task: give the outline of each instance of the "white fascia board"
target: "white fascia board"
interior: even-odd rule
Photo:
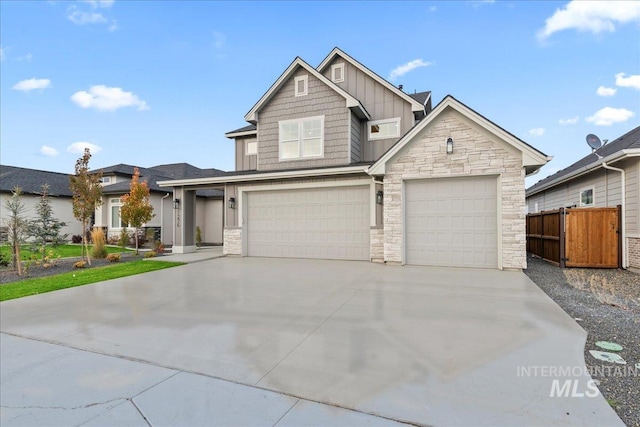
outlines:
[[[616,162],[628,157],[633,157],[640,156],[640,149],[632,149],[630,150],[622,150],[600,159],[570,173],[557,178],[536,189],[531,192],[526,192],[526,197],[529,197],[554,187],[558,185],[594,171],[602,167],[602,163],[609,163]]]
[[[322,72],[334,58],[337,54],[348,61],[357,68],[378,82],[404,99],[412,105],[412,112],[424,111],[424,105],[414,99],[391,83],[386,80],[338,48],[336,47],[331,52],[321,63],[317,68],[318,72],[322,73]]]
[[[257,135],[257,130],[250,130],[252,131],[237,132],[233,132],[225,133],[225,137],[229,138],[233,138],[237,137],[246,136]]]
[[[245,120],[251,123],[257,123],[257,113],[264,104],[279,90],[282,85],[290,76],[293,71],[299,66],[303,68],[326,85],[346,99],[346,108],[360,108],[365,116],[369,117],[368,113],[364,109],[358,100],[332,82],[319,72],[299,57],[296,58],[285,71],[245,116]]]
[[[445,109],[450,107],[475,123],[522,152],[523,158],[523,167],[530,166],[542,166],[552,159],[519,140],[496,125],[487,120],[464,105],[451,96],[447,96],[443,101],[416,126],[406,134],[369,169],[369,173],[373,175],[380,175],[385,173],[385,164],[389,160],[409,142],[412,138],[442,113]]]
[[[368,166],[350,166],[346,167],[341,167],[321,169],[292,171],[284,171],[268,173],[254,174],[236,175],[216,177],[188,179],[165,181],[158,181],[157,184],[161,187],[190,186],[213,184],[220,184],[236,182],[244,182],[276,179],[299,178],[322,176],[328,176],[362,172],[366,173]]]

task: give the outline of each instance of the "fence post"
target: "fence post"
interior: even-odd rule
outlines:
[[[559,265],[561,269],[566,267],[565,242],[565,207],[559,209]]]
[[[546,259],[544,255],[544,211],[542,211],[541,214],[540,219],[541,217],[540,224],[540,256],[542,259]]]

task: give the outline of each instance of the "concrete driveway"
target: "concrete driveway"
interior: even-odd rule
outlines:
[[[422,425],[623,425],[601,395],[592,396],[582,354],[586,333],[522,273],[487,270],[389,266],[360,262],[246,258],[222,258],[161,271],[5,302],[0,305],[0,329],[2,334],[2,426],[12,419],[30,421],[28,408],[40,393],[55,393],[37,384],[48,369],[56,370],[55,364],[16,361],[32,353],[81,350],[84,357],[118,356],[117,363],[134,361],[145,368],[117,370],[119,382],[136,387],[128,396],[137,396],[137,408],[152,425],[216,424],[211,420],[225,419],[226,424],[285,425],[287,418],[293,424],[375,424],[371,419],[390,424],[393,420]],[[218,418],[209,400],[193,398],[208,393],[207,381],[215,381],[221,389],[211,401],[228,401],[233,396],[247,404],[245,411],[265,414],[267,409],[225,389],[221,383],[283,398],[282,415],[264,419]],[[74,396],[74,388],[65,382],[64,375],[55,382],[67,396]],[[338,410],[320,403],[358,411],[338,418]],[[569,379],[572,390],[562,389],[563,397],[549,396],[566,383]],[[102,366],[116,359],[100,362],[94,361],[88,366]],[[174,375],[189,373],[190,381]],[[7,392],[11,393],[11,405],[7,404]],[[357,414],[370,418],[348,418]]]

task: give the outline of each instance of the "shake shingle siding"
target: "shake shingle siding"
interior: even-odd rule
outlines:
[[[287,168],[318,167],[336,165],[346,165],[349,161],[349,123],[351,112],[345,105],[344,98],[302,68],[293,75],[261,110],[259,114],[258,138],[259,144],[258,170],[273,170]],[[324,116],[324,156],[319,158],[279,161],[279,121],[316,116]],[[302,75],[308,75],[308,94],[304,96],[294,96],[294,78]]]

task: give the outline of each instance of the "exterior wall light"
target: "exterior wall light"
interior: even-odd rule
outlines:
[[[378,191],[376,194],[376,203],[381,205],[382,203],[383,205],[383,191]]]
[[[228,208],[233,209],[237,208],[236,207],[236,199],[234,197],[230,197],[228,201]]]
[[[175,210],[179,210],[180,208],[180,200],[179,198],[175,198],[173,202],[173,207]]]
[[[453,152],[453,139],[450,137],[448,137],[446,141],[446,150],[447,154],[452,154]]]

